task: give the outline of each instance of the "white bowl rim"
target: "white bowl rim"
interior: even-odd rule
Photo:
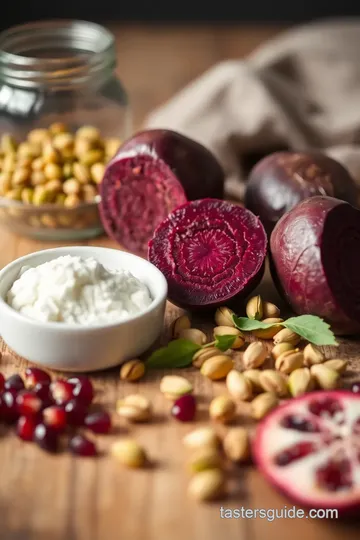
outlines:
[[[145,316],[158,308],[167,298],[168,288],[166,278],[157,267],[145,259],[131,253],[113,248],[109,248],[89,245],[90,246],[64,246],[36,251],[18,258],[3,267],[0,271],[0,279],[15,267],[20,265],[20,267],[37,255],[40,255],[44,253],[58,255],[65,254],[72,254],[70,252],[94,250],[94,258],[96,258],[95,252],[116,252],[129,259],[134,259],[134,264],[138,259],[143,264],[148,265],[158,277],[161,291],[153,300],[149,306],[139,313],[122,321],[100,324],[86,325],[58,322],[45,322],[30,318],[17,311],[8,304],[0,294],[0,308],[12,317],[22,322],[38,328],[45,329],[78,333],[115,328],[121,326],[126,325]]]

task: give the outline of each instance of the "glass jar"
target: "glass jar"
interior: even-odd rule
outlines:
[[[59,122],[66,124],[72,132],[85,125],[95,126],[100,130],[102,138],[115,137],[124,140],[131,132],[131,115],[126,91],[114,73],[116,62],[115,38],[107,29],[97,24],[83,21],[68,21],[61,20],[26,24],[11,28],[0,34],[0,134],[9,133],[19,141],[24,140],[30,130],[37,128],[48,128],[51,124]],[[11,200],[1,193],[0,203],[1,221],[17,232],[39,238],[65,239],[88,238],[102,232],[98,211],[98,196],[93,204],[82,201],[79,208],[80,220],[74,219],[77,214],[76,208],[68,209],[72,219],[64,219],[67,210],[54,203],[36,207],[23,201]],[[63,218],[59,223],[56,217],[60,212]],[[44,210],[46,219],[41,219]],[[4,151],[0,158],[4,160]]]

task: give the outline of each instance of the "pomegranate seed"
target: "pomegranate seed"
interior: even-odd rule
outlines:
[[[350,464],[348,460],[344,459],[342,460],[330,461],[316,471],[316,478],[320,488],[330,491],[337,491],[345,488],[349,488],[353,486],[352,477],[351,479],[352,472]]]
[[[70,425],[75,426],[83,426],[85,418],[87,411],[86,407],[80,402],[74,399],[70,400],[65,406],[65,410],[67,415],[67,421]]]
[[[0,374],[0,392],[2,392],[4,388],[5,382],[5,378],[3,374],[1,372]]]
[[[91,430],[95,433],[101,434],[105,434],[109,432],[111,428],[111,419],[109,414],[104,411],[100,411],[102,412],[97,412],[91,413],[86,416],[84,424],[87,428]]]
[[[33,439],[37,423],[35,418],[29,417],[21,416],[17,423],[17,427],[16,432],[18,437],[25,441],[32,441]]]
[[[275,458],[275,461],[278,466],[285,466],[314,452],[318,450],[318,448],[315,443],[309,442],[300,442],[279,453]]]
[[[281,422],[282,426],[288,429],[293,429],[297,431],[308,432],[319,432],[320,430],[318,426],[308,418],[298,415],[290,415],[284,417]]]
[[[351,391],[356,394],[360,394],[360,382],[356,382],[351,385]],[[1,388],[1,383],[0,386]]]
[[[47,408],[43,411],[44,423],[50,426],[56,430],[56,431],[61,432],[65,430],[67,422],[67,416],[66,412],[64,408],[60,406],[52,406]]]
[[[94,396],[94,392],[92,383],[87,377],[79,375],[80,376],[72,377],[67,381],[72,384],[74,388],[73,389],[73,396],[83,402],[84,404],[89,405],[92,401]]]
[[[26,416],[36,415],[40,411],[42,407],[42,403],[39,397],[33,393],[25,390],[18,393],[16,398],[16,402],[19,414]]]
[[[51,384],[43,382],[45,383],[39,383],[34,387],[33,392],[42,402],[43,409],[53,404],[54,403],[50,390],[50,385]]]
[[[19,374],[15,374],[11,376],[5,381],[5,383],[4,387],[7,391],[9,389],[13,389],[17,391],[23,390],[25,387],[24,383],[20,375]]]
[[[31,389],[33,389],[37,384],[42,383],[49,383],[50,385],[51,380],[50,376],[44,371],[38,368],[32,367],[26,369],[25,374],[25,384],[26,388]]]
[[[196,412],[196,401],[193,395],[188,394],[181,397],[176,400],[171,410],[171,414],[178,420],[182,422],[186,422],[191,421],[194,419]]]
[[[311,413],[317,416],[331,417],[335,417],[339,412],[343,412],[343,407],[341,403],[340,403],[338,399],[332,398],[326,396],[322,398],[317,398],[310,402],[308,406]]]
[[[72,384],[67,381],[60,379],[50,384],[50,388],[54,401],[59,405],[69,402],[73,396],[73,388]]]
[[[97,450],[94,442],[88,439],[82,435],[76,435],[70,440],[69,445],[69,450],[74,454],[80,456],[88,457],[92,457],[97,455]]]
[[[19,416],[18,410],[16,402],[17,392],[14,388],[12,388],[5,391],[2,395],[1,416],[3,420],[7,423],[12,423],[16,422]]]
[[[56,452],[58,445],[58,432],[52,427],[41,423],[36,426],[35,430],[34,439],[41,448],[50,452]]]

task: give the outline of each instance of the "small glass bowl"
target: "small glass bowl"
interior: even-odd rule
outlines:
[[[4,226],[14,233],[40,240],[83,240],[92,238],[98,236],[104,232],[99,213],[99,208],[100,196],[97,196],[94,202],[88,203],[83,203],[71,208],[55,204],[46,204],[39,206],[33,205],[11,200],[4,197],[0,197],[0,225]]]

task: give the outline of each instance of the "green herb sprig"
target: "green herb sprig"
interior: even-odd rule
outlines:
[[[246,317],[238,317],[234,315],[233,320],[236,328],[244,332],[249,332],[260,329],[265,329],[280,325],[293,331],[311,343],[321,346],[324,345],[329,345],[338,346],[335,336],[330,327],[324,320],[317,316],[311,315],[302,315],[290,318],[281,323],[265,323],[261,321],[250,319]]]
[[[202,346],[185,339],[178,339],[170,341],[168,345],[157,350],[153,353],[146,362],[146,366],[149,368],[159,369],[172,368],[184,368],[191,365],[194,354],[201,349],[204,349],[213,345],[223,352],[231,348],[237,336],[233,335],[223,335],[221,336],[216,336],[216,339],[212,342]]]

